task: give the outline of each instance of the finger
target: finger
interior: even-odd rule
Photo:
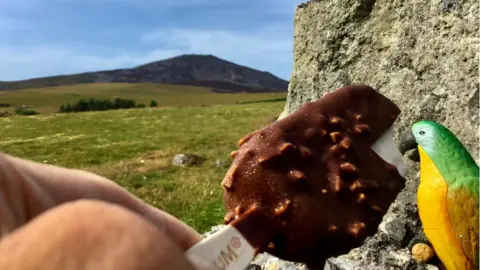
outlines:
[[[109,270],[126,270],[143,269],[147,270],[162,269],[194,269],[185,256],[182,249],[167,236],[145,219],[131,211],[117,205],[93,200],[79,200],[79,201],[67,203],[48,210],[0,241],[0,269],[21,270],[45,269],[58,270],[102,269]]]
[[[79,199],[96,199],[117,204],[127,208],[145,217],[186,249],[198,242],[201,238],[200,234],[170,215],[145,203],[114,182],[98,175],[84,171],[64,168],[34,162],[14,157],[0,153],[0,196],[0,217],[2,228],[1,234],[9,233],[41,213],[59,204]]]

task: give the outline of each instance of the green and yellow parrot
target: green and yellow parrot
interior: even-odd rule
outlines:
[[[406,151],[415,149],[415,153],[420,162],[420,182],[417,194],[417,202],[419,214],[425,235],[430,242],[443,265],[449,270],[462,270],[479,269],[479,181],[479,168],[470,154],[460,141],[449,129],[438,123],[431,121],[420,121],[413,124],[411,128],[403,137],[400,144],[400,149],[403,155]]]

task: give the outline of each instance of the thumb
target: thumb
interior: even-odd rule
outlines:
[[[114,182],[98,175],[84,171],[70,169],[43,164],[21,159],[0,153],[0,193],[7,196],[0,196],[0,222],[3,229],[0,233],[4,234],[12,231],[26,223],[41,213],[62,203],[80,199],[95,199],[120,205],[144,217],[186,250],[202,239],[201,235],[191,228],[171,215],[149,205],[142,201]]]

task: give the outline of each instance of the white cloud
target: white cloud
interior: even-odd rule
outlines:
[[[239,64],[250,66],[257,69],[270,71],[275,73],[279,66],[291,67],[292,47],[291,29],[278,26],[272,26],[251,33],[208,30],[182,29],[161,29],[144,34],[141,38],[141,42],[148,44],[153,49],[142,52],[134,52],[118,51],[110,56],[104,56],[88,52],[84,49],[80,50],[73,47],[57,45],[27,46],[20,47],[0,45],[0,80],[16,80],[34,77],[90,71],[131,67],[185,53],[212,54]],[[287,78],[289,70],[280,74],[275,74]]]
[[[161,29],[147,33],[142,36],[142,40],[151,44],[159,43],[168,48],[179,48],[185,52],[207,54],[213,54],[241,64],[253,66],[260,69],[267,70],[271,70],[279,64],[286,64],[291,62],[293,49],[293,35],[291,27],[274,26],[270,26],[259,29],[254,32],[236,32],[216,30],[174,29]]]
[[[74,73],[109,69],[126,68],[177,55],[181,53],[180,51],[170,50],[152,50],[141,54],[129,53],[122,53],[109,57],[102,56],[80,51],[73,48],[63,47],[42,46],[17,48],[0,46],[0,76],[0,80],[17,80],[35,77]]]

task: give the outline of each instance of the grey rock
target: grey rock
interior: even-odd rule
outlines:
[[[478,141],[480,137],[479,120],[479,82],[478,78],[480,49],[478,39],[479,27],[479,2],[475,0],[458,1],[452,0],[425,1],[413,0],[397,1],[379,0],[375,1],[355,0],[325,0],[308,2],[297,7],[294,22],[294,65],[289,86],[287,101],[282,117],[294,111],[306,102],[319,98],[325,92],[329,92],[349,84],[368,84],[387,96],[402,108],[402,114],[396,124],[397,130],[395,138],[416,120],[428,119],[440,122],[452,130],[466,146],[477,160],[479,156]],[[449,7],[449,12],[445,13],[442,7]]]
[[[244,269],[247,270],[262,270],[262,267],[259,265],[255,264],[251,264],[249,265]]]
[[[266,253],[260,253],[262,254],[258,254],[252,263],[253,265],[257,265],[261,266],[261,269],[276,270],[305,270],[309,269],[304,265],[299,263],[290,262],[278,259],[278,258],[273,256]]]
[[[355,269],[373,269],[377,270],[388,269],[404,269],[415,270],[438,269],[437,266],[425,264],[417,264],[412,258],[410,253],[407,248],[398,249],[394,246],[388,244],[388,236],[379,232],[378,234],[368,240],[364,246],[354,249],[347,254],[333,258],[329,258],[326,263],[324,269],[336,269],[340,270]]]
[[[355,269],[355,264],[350,262],[349,261],[336,258],[332,258],[328,260],[327,261],[325,265],[324,270],[340,270],[351,269]]]
[[[395,219],[385,224],[385,229],[389,238],[392,243],[399,247],[400,247],[404,244],[405,244],[406,229],[406,225],[404,220],[399,219]]]
[[[459,4],[459,0],[441,0],[440,3],[440,7],[443,13],[444,12],[448,12],[454,9],[459,8],[460,2]]]
[[[402,114],[395,124],[395,138],[398,142],[399,137],[413,122],[424,119],[437,121],[451,129],[479,162],[478,141],[480,137],[479,120],[479,91],[478,68],[480,52],[478,39],[479,27],[479,1],[440,0],[432,2],[415,0],[396,1],[380,0],[375,1],[355,0],[313,0],[298,6],[295,15],[294,24],[294,62],[285,109],[279,118],[283,118],[297,109],[303,104],[321,97],[323,93],[333,91],[348,84],[368,84],[394,101],[402,110]],[[325,269],[436,269],[431,265],[420,265],[413,261],[406,246],[413,237],[422,231],[416,205],[416,191],[418,187],[418,165],[407,161],[413,167],[407,178],[406,187],[391,206],[379,227],[378,233],[366,239],[363,245],[346,254],[328,260]]]
[[[185,167],[201,165],[205,160],[206,159],[198,155],[189,153],[185,153],[187,154],[179,154],[175,155],[172,161],[172,165],[175,166]]]

